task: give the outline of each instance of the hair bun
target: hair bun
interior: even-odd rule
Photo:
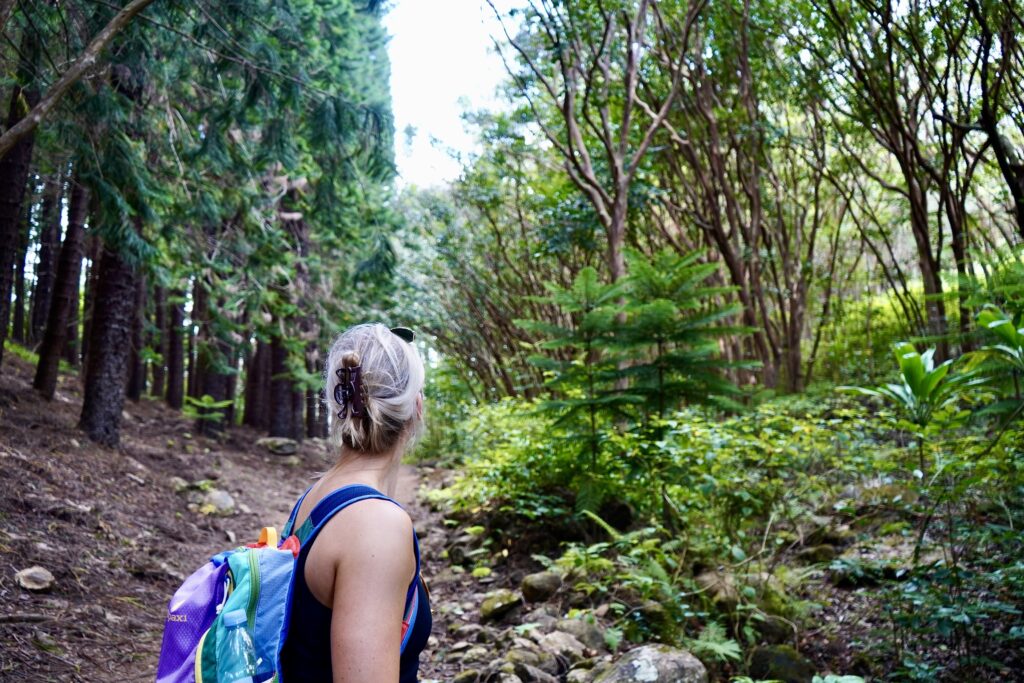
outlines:
[[[359,354],[354,351],[349,351],[342,356],[341,365],[344,368],[348,368],[359,367],[361,362]]]

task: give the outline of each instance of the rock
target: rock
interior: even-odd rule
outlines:
[[[233,497],[227,492],[221,489],[211,489],[204,494],[201,504],[201,509],[205,507],[212,508],[211,512],[218,514],[225,514],[230,512],[234,509],[235,503]]]
[[[565,619],[559,620],[555,626],[559,630],[571,634],[588,648],[592,650],[602,650],[607,649],[604,633],[596,624],[592,619]]]
[[[750,663],[750,674],[753,678],[762,679],[775,679],[785,683],[811,683],[816,672],[815,668],[808,659],[799,654],[795,649],[788,645],[759,646],[752,651]]]
[[[581,668],[575,669],[568,672],[566,676],[566,683],[590,683],[593,679],[593,670]]]
[[[513,609],[521,604],[521,598],[519,594],[506,589],[502,589],[487,594],[480,608],[481,620],[484,621],[495,620],[503,616]]]
[[[692,653],[664,645],[646,645],[630,651],[609,669],[593,679],[595,683],[708,683],[708,675],[704,666]]]
[[[562,580],[558,573],[545,571],[528,575],[524,577],[521,583],[521,591],[526,601],[531,602],[543,602],[551,598],[558,590],[561,586]]]
[[[168,481],[169,486],[177,493],[181,493],[189,489],[189,483],[184,479],[177,476],[173,476]]]
[[[462,624],[457,626],[452,632],[453,636],[463,640],[481,643],[493,640],[493,635],[484,627],[478,624]]]
[[[480,645],[471,647],[465,651],[462,657],[462,662],[478,662],[486,660],[491,654],[491,650]]]
[[[452,683],[476,683],[479,677],[480,673],[477,669],[468,669],[462,671],[452,679]]]
[[[514,647],[506,653],[505,660],[517,667],[521,664],[538,669],[545,673],[556,676],[559,672],[559,666],[558,661],[555,655],[549,652],[536,650],[531,647]]]
[[[37,565],[26,568],[16,573],[15,578],[18,585],[27,590],[35,592],[45,592],[51,590],[56,579],[51,572],[43,567]]]
[[[696,582],[700,589],[710,595],[713,603],[722,610],[730,612],[735,609],[739,601],[739,592],[736,586],[735,577],[730,574],[716,570],[711,570],[702,573],[695,578]]]
[[[583,659],[585,646],[576,638],[571,634],[561,631],[554,631],[538,638],[538,644],[541,649],[558,657],[561,657],[573,664]]]
[[[515,674],[525,683],[560,683],[558,678],[535,667],[521,663],[515,666]]]
[[[257,440],[256,445],[265,449],[275,455],[287,456],[297,453],[298,449],[298,442],[292,439],[280,437],[265,437]]]
[[[540,606],[524,615],[522,619],[522,624],[534,624],[539,628],[546,631],[554,628],[557,621],[558,621],[547,606]]]
[[[817,564],[830,562],[837,556],[837,552],[834,546],[827,544],[822,544],[804,548],[796,554],[796,559],[803,564]]]

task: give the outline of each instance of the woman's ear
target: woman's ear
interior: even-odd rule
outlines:
[[[423,399],[423,395],[422,391],[417,395],[416,402],[416,415],[418,420],[422,421],[423,417],[424,407]]]

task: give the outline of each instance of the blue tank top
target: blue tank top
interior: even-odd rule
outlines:
[[[305,559],[316,538],[312,538],[298,558],[289,616],[289,628],[281,654],[282,681],[286,683],[301,682],[315,683],[332,681],[330,629],[333,610],[321,604],[309,589],[304,576]],[[417,537],[413,531],[413,544],[416,562],[416,574],[407,591],[403,614],[409,614],[412,601],[417,601],[400,660],[400,683],[416,683],[420,654],[426,645],[432,626],[428,592],[420,576],[420,558]],[[356,497],[371,497],[397,503],[370,487],[355,485],[337,490]],[[305,494],[294,507],[297,511]],[[294,520],[290,520],[288,532]]]

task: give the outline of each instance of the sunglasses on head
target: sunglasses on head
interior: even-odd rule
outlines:
[[[415,336],[414,332],[410,329],[405,327],[394,327],[389,330],[394,334],[408,343],[413,343]]]

